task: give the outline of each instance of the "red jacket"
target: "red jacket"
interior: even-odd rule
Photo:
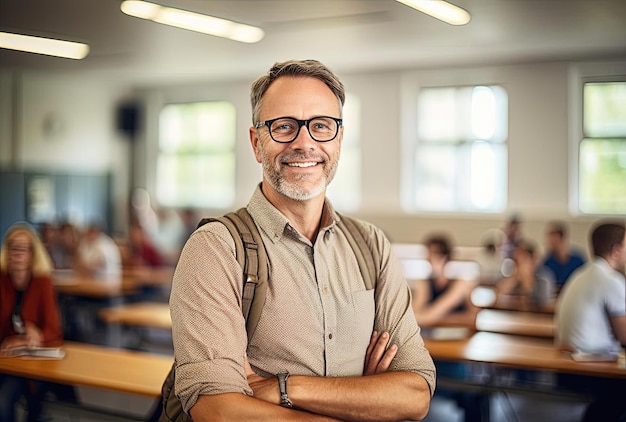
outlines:
[[[29,321],[41,329],[43,337],[43,346],[59,346],[62,342],[62,331],[60,314],[55,290],[49,277],[33,277],[24,294],[21,309],[22,318],[25,323]],[[15,287],[7,274],[0,273],[0,343],[6,338],[16,334],[13,330],[11,318],[17,296]]]

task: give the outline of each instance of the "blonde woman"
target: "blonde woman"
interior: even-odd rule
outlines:
[[[52,268],[51,260],[36,232],[26,223],[17,223],[9,228],[4,238],[0,252],[0,353],[9,349],[23,347],[56,346],[62,344],[62,333],[59,310],[50,275]],[[41,413],[41,399],[45,391],[45,383],[0,374],[0,420],[9,422],[16,421],[15,406],[21,396],[25,396],[28,404],[28,421],[38,421]]]

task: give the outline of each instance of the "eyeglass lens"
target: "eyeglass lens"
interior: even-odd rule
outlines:
[[[307,127],[310,135],[313,140],[322,142],[331,140],[336,136],[338,129],[338,123],[333,119],[325,117],[318,117],[309,121]],[[281,118],[273,122],[270,127],[270,132],[273,139],[278,142],[292,142],[297,136],[301,126],[295,119],[287,118]]]

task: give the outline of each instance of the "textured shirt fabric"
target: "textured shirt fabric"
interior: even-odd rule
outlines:
[[[32,323],[41,330],[43,338],[43,346],[56,346],[62,343],[62,335],[61,320],[55,290],[49,277],[33,277],[23,295],[21,307],[21,318],[26,323]],[[0,343],[7,337],[17,334],[13,329],[11,316],[17,299],[17,292],[12,281],[6,273],[0,273]]]
[[[339,377],[362,375],[366,349],[373,330],[390,332],[392,343],[400,346],[389,370],[411,372],[423,376],[433,393],[435,386],[435,370],[431,357],[425,348],[411,306],[410,292],[403,275],[400,263],[392,254],[390,243],[379,229],[364,222],[381,253],[381,271],[375,290],[366,290],[357,261],[345,236],[336,226],[338,217],[329,202],[325,202],[319,233],[314,244],[296,231],[284,215],[271,205],[258,187],[247,208],[256,223],[268,253],[270,265],[270,278],[264,306],[255,332],[248,342],[242,310],[242,270],[235,258],[235,244],[227,228],[220,223],[207,223],[192,234],[183,249],[174,275],[170,304],[177,371],[176,376],[176,392],[188,412],[200,396],[234,392],[251,395],[243,364],[246,351],[251,365],[257,373],[267,376],[286,371],[299,375]]]
[[[626,282],[624,276],[609,266],[604,259],[596,257],[594,261],[575,274],[566,284],[559,296],[557,303],[556,312],[557,333],[556,340],[559,345],[568,346],[576,351],[589,352],[619,352],[621,347],[612,330],[610,318],[626,315]]]

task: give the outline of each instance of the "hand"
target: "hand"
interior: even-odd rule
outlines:
[[[27,337],[24,335],[14,335],[5,338],[0,345],[0,350],[5,350],[17,348],[22,347],[27,347],[28,345]]]
[[[397,352],[397,345],[391,345],[388,349],[387,347],[390,337],[388,333],[384,332],[379,335],[377,331],[374,331],[367,349],[365,359],[365,365],[363,375],[369,375],[387,372],[391,363]]]
[[[43,334],[41,330],[35,325],[27,321],[25,325],[26,334],[25,334],[28,346],[29,347],[38,347],[42,345],[43,341]]]
[[[280,406],[280,393],[278,385],[278,380],[275,378],[264,378],[254,372],[248,360],[247,355],[244,355],[244,362],[248,383],[253,392],[254,397]]]

